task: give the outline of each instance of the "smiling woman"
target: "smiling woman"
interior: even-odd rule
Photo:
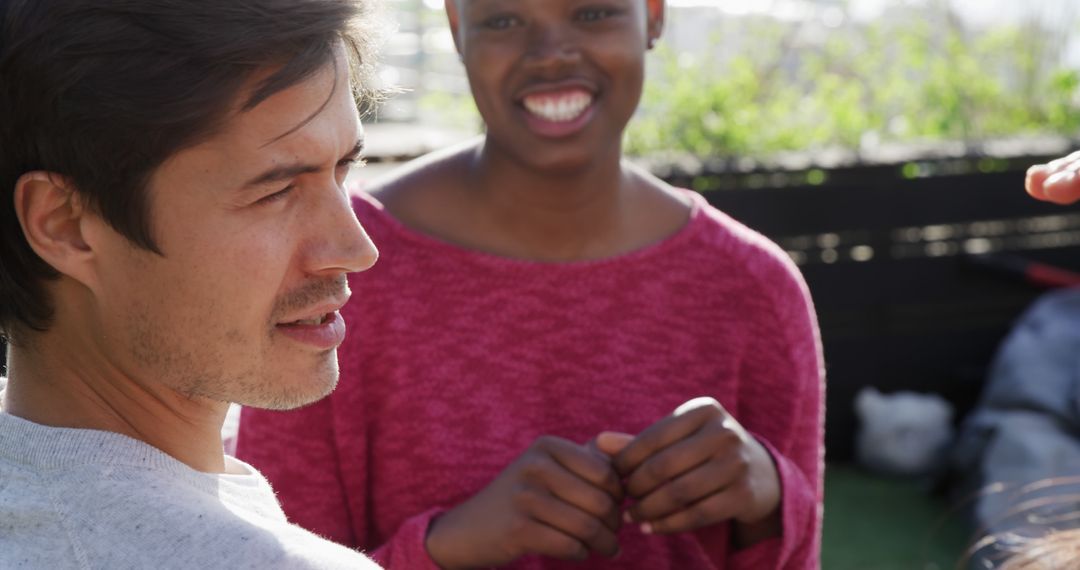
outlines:
[[[352,328],[341,349],[343,383],[330,397],[298,411],[278,413],[244,409],[237,453],[267,471],[293,520],[337,541],[369,551],[389,568],[563,568],[566,560],[587,560],[596,568],[815,569],[821,497],[821,363],[814,318],[804,284],[788,258],[775,245],[707,205],[699,195],[669,186],[623,160],[621,141],[642,93],[646,55],[662,32],[666,9],[663,0],[446,0],[447,17],[478,108],[487,126],[484,137],[418,160],[354,200],[354,208],[384,254],[384,262],[349,283],[355,294],[342,311]],[[688,295],[700,283],[710,283],[712,295]]]

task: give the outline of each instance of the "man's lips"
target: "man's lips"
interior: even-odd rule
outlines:
[[[340,310],[348,300],[348,295],[343,300],[326,302],[315,306],[302,312],[297,312],[277,322],[277,326],[310,325],[316,325],[323,324],[330,318],[331,314]]]
[[[326,323],[328,321],[332,318],[332,313],[324,313],[324,314],[314,317],[306,319],[299,319],[295,321],[285,323],[281,323],[277,326],[315,326]]]
[[[275,330],[293,340],[321,351],[334,349],[343,342],[345,334],[345,323],[339,312],[345,301],[340,301],[317,306],[298,314],[294,317],[290,316],[275,326]]]
[[[346,328],[345,323],[339,312],[335,311],[327,314],[317,320],[317,324],[309,324],[303,321],[279,324],[275,327],[278,332],[295,341],[312,347],[320,351],[331,350],[340,345],[344,340]]]

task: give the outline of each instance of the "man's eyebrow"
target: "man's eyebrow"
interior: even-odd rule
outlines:
[[[274,167],[256,176],[244,184],[243,188],[255,187],[283,181],[302,175],[317,172],[323,168],[319,165],[305,164],[288,164]],[[343,156],[341,160],[354,160],[359,158],[364,148],[364,139],[360,138],[349,152]]]

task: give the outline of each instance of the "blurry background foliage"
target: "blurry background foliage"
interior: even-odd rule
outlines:
[[[689,45],[684,38],[701,29],[679,29],[677,16],[670,19],[666,36],[649,57],[649,73],[639,112],[627,131],[626,148],[629,154],[642,155],[675,151],[710,157],[767,155],[784,151],[842,148],[857,151],[882,144],[950,140],[976,141],[1013,136],[1080,134],[1080,70],[1064,56],[1072,35],[1080,36],[1076,7],[1053,8],[1059,13],[1033,13],[1024,20],[975,26],[961,19],[949,0],[887,0],[883,16],[865,22],[847,16],[847,1],[819,0],[808,4],[829,6],[824,18],[785,18],[763,13],[728,18]],[[419,95],[419,113],[445,126],[478,130],[481,123],[467,90],[425,90]],[[424,17],[441,23],[442,11],[431,10]]]
[[[1059,63],[1058,45],[1051,37],[1027,26],[1005,26],[975,33],[965,30],[943,5],[939,18],[895,22],[880,20],[866,25],[857,33],[838,33],[819,46],[803,48],[796,54],[786,47],[798,30],[768,21],[754,22],[753,35],[760,39],[755,48],[723,60],[661,48],[645,92],[639,116],[628,131],[627,151],[637,154],[666,150],[681,150],[704,156],[766,154],[779,151],[839,146],[851,149],[878,141],[944,140],[976,140],[1014,135],[1047,134],[1075,135],[1080,129],[1080,73]],[[725,38],[713,37],[711,41],[719,45]]]

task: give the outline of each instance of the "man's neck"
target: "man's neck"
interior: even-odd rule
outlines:
[[[190,397],[158,384],[130,378],[99,355],[67,343],[60,343],[59,332],[36,335],[31,345],[12,346],[9,352],[7,387],[0,402],[1,411],[44,426],[108,431],[128,436],[153,446],[196,470],[211,473],[222,473],[226,471],[220,432],[228,404],[199,397]]]

